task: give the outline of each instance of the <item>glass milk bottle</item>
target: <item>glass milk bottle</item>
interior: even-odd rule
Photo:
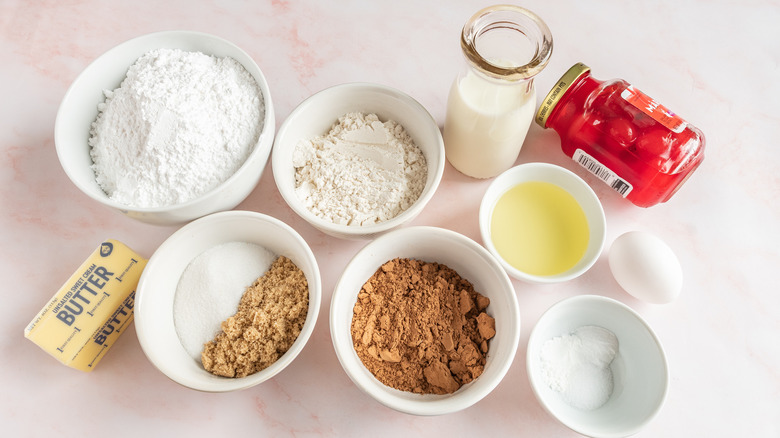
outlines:
[[[509,5],[500,5],[482,9],[469,19],[462,30],[461,45],[467,66],[456,78],[449,93],[444,131],[445,150],[448,161],[460,172],[475,178],[491,178],[514,165],[535,114],[536,94],[533,79],[548,64],[553,45],[550,30],[540,18],[526,9]]]

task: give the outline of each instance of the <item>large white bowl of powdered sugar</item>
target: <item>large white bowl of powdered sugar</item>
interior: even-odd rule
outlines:
[[[193,389],[210,392],[224,392],[248,388],[268,380],[291,364],[303,349],[314,330],[321,302],[321,280],[317,262],[310,248],[299,234],[281,221],[260,213],[245,211],[228,211],[211,214],[185,225],[167,239],[150,258],[138,283],[135,306],[135,327],[142,350],[153,365],[173,381]]]
[[[443,140],[436,122],[424,107],[410,96],[396,89],[372,83],[349,83],[335,86],[316,93],[301,103],[282,124],[275,139],[272,161],[275,182],[283,198],[297,214],[322,232],[339,238],[372,238],[409,222],[420,213],[436,191],[443,173],[445,160]]]
[[[261,70],[251,57],[237,46],[216,36],[190,31],[170,31],[144,35],[118,45],[97,58],[77,77],[64,96],[55,122],[55,145],[62,167],[73,183],[89,197],[128,216],[148,223],[171,224],[186,222],[213,212],[232,209],[247,197],[258,183],[266,164],[273,144],[275,121],[269,88]]]

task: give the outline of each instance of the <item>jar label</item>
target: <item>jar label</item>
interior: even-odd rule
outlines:
[[[672,112],[667,108],[645,94],[629,85],[621,94],[622,98],[640,110],[647,115],[663,125],[675,133],[679,133],[684,130],[686,123],[681,117]]]
[[[571,158],[587,170],[607,184],[624,198],[630,193],[633,187],[629,182],[619,176],[606,166],[581,149],[577,149]]]

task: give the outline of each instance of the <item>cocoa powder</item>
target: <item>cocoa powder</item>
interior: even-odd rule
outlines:
[[[384,384],[399,390],[424,394],[448,394],[479,377],[483,372],[490,339],[495,335],[495,320],[485,313],[489,299],[475,291],[472,284],[446,265],[405,258],[396,258],[382,265],[362,287],[353,310],[351,333],[355,351],[369,371]]]

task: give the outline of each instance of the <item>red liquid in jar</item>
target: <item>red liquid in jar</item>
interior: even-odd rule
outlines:
[[[704,138],[701,131],[622,80],[600,81],[592,78],[587,67],[578,63],[565,74],[543,102],[537,114],[537,122],[558,131],[564,153],[609,185],[618,193],[640,207],[648,207],[668,200],[679,188],[703,160]]]

